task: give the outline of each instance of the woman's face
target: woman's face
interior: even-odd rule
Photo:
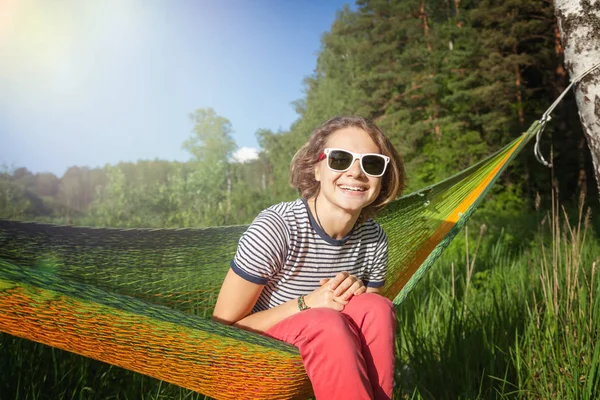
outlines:
[[[329,169],[326,158],[315,165],[315,179],[320,182],[320,188],[319,197],[323,197],[333,209],[338,208],[355,215],[359,214],[363,208],[369,205],[378,197],[381,187],[381,177],[372,177],[365,174],[360,167],[360,160],[356,159],[348,171],[342,172],[336,172]],[[348,127],[337,131],[330,135],[324,148],[334,148],[347,150],[356,153],[380,153],[379,147],[364,130],[354,127]]]

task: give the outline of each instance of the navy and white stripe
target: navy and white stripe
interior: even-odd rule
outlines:
[[[356,227],[344,238],[336,240],[328,236],[318,225],[310,212],[304,198],[295,201],[277,204],[261,212],[240,239],[235,257],[231,264],[233,271],[246,280],[265,286],[252,312],[269,309],[304,294],[308,294],[319,287],[319,281],[323,278],[331,278],[340,272],[345,271],[360,278],[369,287],[381,287],[384,283],[388,259],[387,237],[381,227],[371,219]]]

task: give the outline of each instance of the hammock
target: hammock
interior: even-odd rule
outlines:
[[[218,227],[203,229],[119,229],[73,227],[0,220],[0,331],[96,359],[185,387],[212,397],[225,399],[244,398],[288,399],[311,397],[312,390],[297,349],[291,345],[211,321],[210,317],[221,285],[239,238],[247,226]],[[500,174],[525,145],[544,126],[542,121],[533,123],[526,133],[490,157],[444,181],[392,202],[377,219],[387,233],[389,241],[389,259],[388,274],[381,293],[399,305],[466,222]]]

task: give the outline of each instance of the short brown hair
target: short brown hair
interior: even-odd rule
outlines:
[[[320,189],[320,184],[315,178],[315,167],[330,135],[341,129],[352,127],[364,130],[378,146],[382,155],[390,156],[390,162],[386,171],[382,178],[381,190],[378,196],[371,204],[364,208],[360,218],[362,222],[369,218],[374,217],[377,211],[403,193],[405,186],[405,178],[404,165],[402,159],[384,133],[370,120],[359,116],[340,116],[331,119],[313,131],[307,143],[300,148],[292,160],[290,168],[290,185],[296,189],[303,198],[308,199],[316,195]]]

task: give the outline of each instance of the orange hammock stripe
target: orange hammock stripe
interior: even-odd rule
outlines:
[[[212,397],[224,399],[270,399],[307,398],[313,393],[300,358],[296,355],[263,349],[259,352],[254,348],[236,339],[213,335],[204,331],[186,329],[175,324],[81,301],[36,288],[13,285],[8,282],[0,281],[0,307],[2,314],[0,321],[0,331],[39,342],[134,371],[143,371],[147,375],[200,392]],[[214,359],[200,364],[197,359],[181,356],[205,353],[207,347],[214,349]],[[256,370],[270,364],[278,365],[279,369],[257,377]]]

